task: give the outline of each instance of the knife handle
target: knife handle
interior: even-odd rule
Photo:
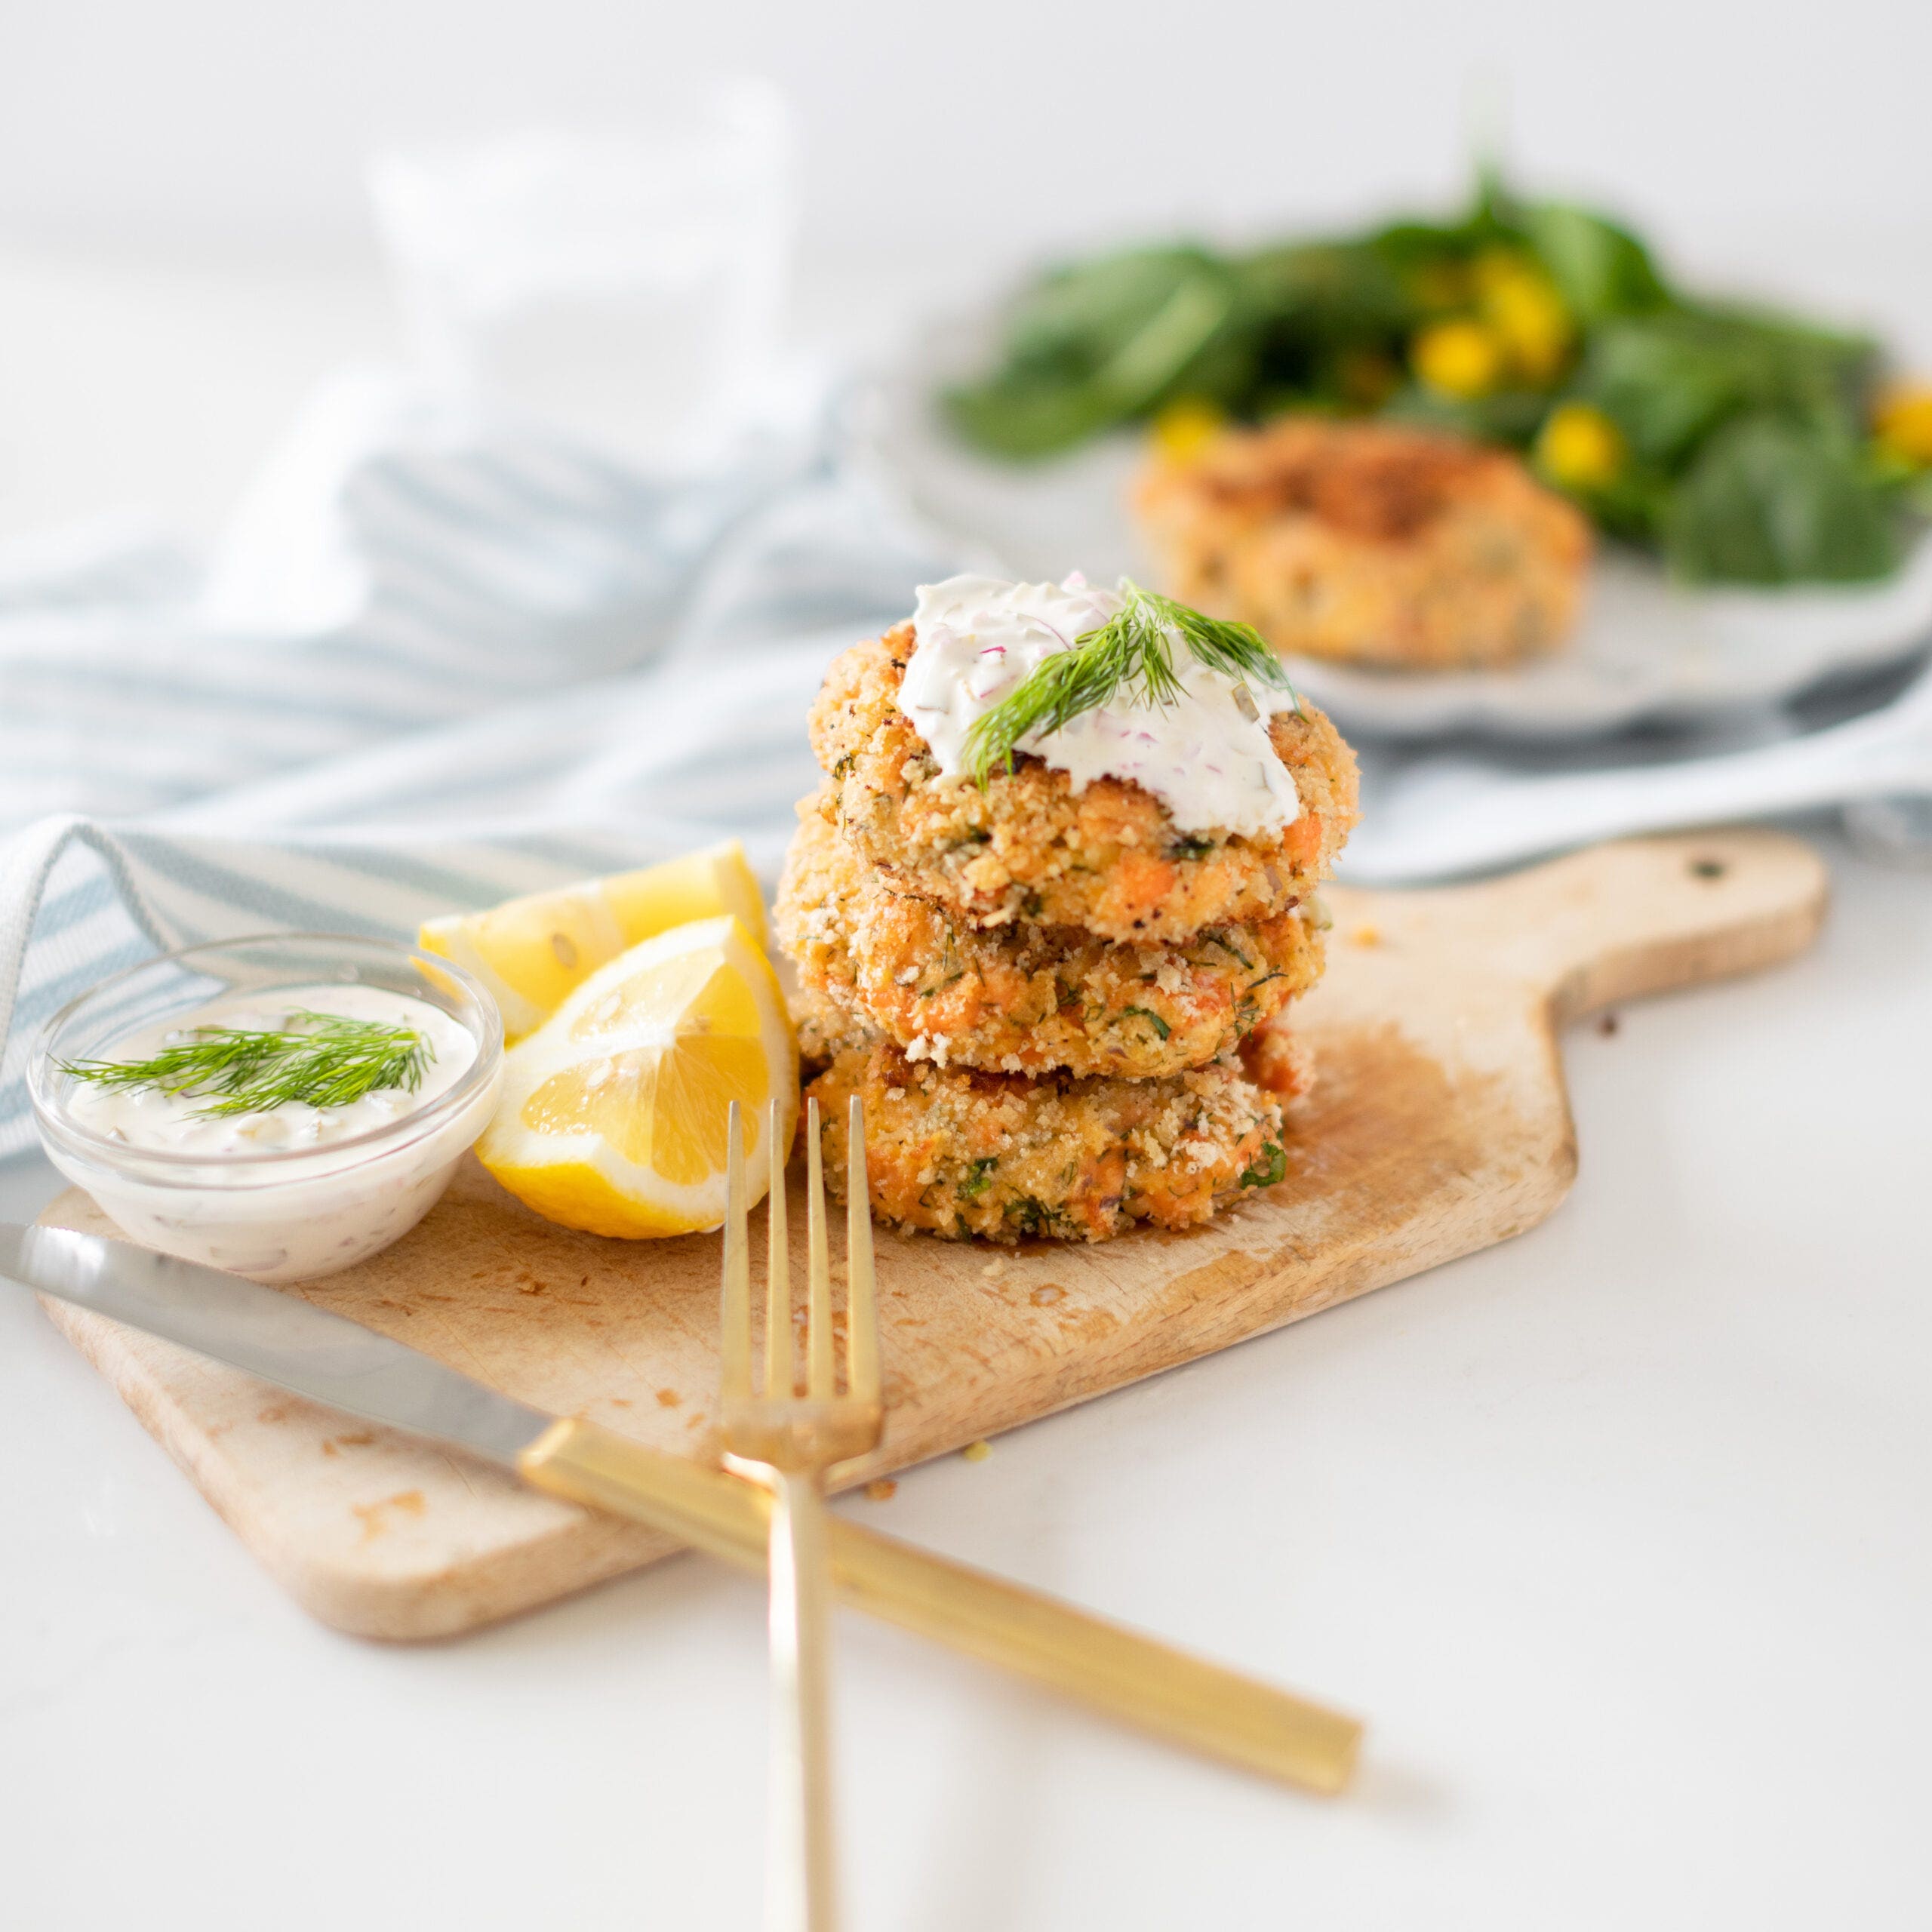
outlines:
[[[1331,1795],[1343,1790],[1352,1774],[1363,1729],[1359,1721],[981,1571],[963,1566],[834,1515],[828,1540],[835,1588],[843,1602],[1066,1695],[1143,1731],[1271,1778]],[[557,1421],[518,1459],[525,1479],[548,1492],[652,1525],[721,1560],[763,1573],[771,1498],[754,1484],[638,1444],[580,1419]]]

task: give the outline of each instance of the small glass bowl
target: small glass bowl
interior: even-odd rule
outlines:
[[[137,1243],[271,1284],[313,1278],[351,1266],[385,1247],[414,1226],[444,1192],[458,1161],[488,1124],[502,1082],[501,1019],[489,994],[462,968],[395,942],[350,936],[286,933],[183,948],[112,975],[61,1010],[43,1028],[29,1060],[28,1088],[48,1158]],[[475,1045],[475,1059],[448,1091],[393,1121],[325,1145],[218,1154],[138,1147],[105,1137],[75,1118],[66,1103],[76,1083],[63,1063],[102,1057],[137,1029],[176,1019],[229,995],[258,996],[330,983],[364,985],[405,995],[439,1008],[466,1029]]]

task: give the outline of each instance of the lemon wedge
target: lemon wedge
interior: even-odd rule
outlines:
[[[749,1200],[761,1198],[766,1171],[768,1101],[780,1101],[779,1131],[788,1145],[798,1112],[798,1054],[783,995],[769,961],[741,921],[731,915],[684,925],[641,943],[607,963],[571,994],[551,1018],[506,1055],[502,1099],[475,1151],[489,1173],[539,1214],[562,1225],[606,1235],[651,1238],[718,1227],[724,1218],[728,1104],[736,1100],[744,1110]]]
[[[762,897],[740,843],[734,840],[651,867],[515,898],[485,912],[432,919],[419,929],[418,946],[467,969],[489,989],[502,1013],[506,1041],[514,1043],[538,1027],[595,971],[636,943],[685,923],[728,914],[737,917],[760,947],[768,944]]]

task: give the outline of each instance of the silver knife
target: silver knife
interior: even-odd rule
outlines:
[[[770,1500],[750,1482],[643,1446],[579,1418],[558,1418],[512,1400],[411,1348],[273,1287],[121,1241],[57,1228],[0,1224],[0,1276],[126,1324],[355,1416],[466,1449],[548,1492],[648,1524],[740,1567],[764,1573]],[[1355,1720],[1045,1596],[834,1517],[829,1543],[835,1583],[842,1599],[882,1618],[1060,1692],[1143,1730],[1274,1779],[1331,1794],[1343,1789],[1352,1773],[1363,1727]]]

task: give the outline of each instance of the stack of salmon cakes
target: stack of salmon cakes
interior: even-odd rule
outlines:
[[[1104,1240],[1140,1225],[1184,1228],[1285,1171],[1282,1109],[1303,1077],[1279,1019],[1322,971],[1324,919],[1316,894],[1357,815],[1355,759],[1327,718],[1305,704],[1266,719],[1266,741],[1292,780],[1300,810],[1284,826],[1249,834],[1178,826],[1162,800],[1133,781],[1103,776],[1079,787],[1044,757],[1023,753],[978,782],[946,774],[897,701],[916,638],[910,623],[847,651],[832,666],[810,721],[823,784],[804,803],[777,900],[777,937],[799,976],[795,1011],[820,1110],[827,1176],[844,1175],[848,1098],[863,1097],[873,1211],[883,1220],[950,1237]]]

